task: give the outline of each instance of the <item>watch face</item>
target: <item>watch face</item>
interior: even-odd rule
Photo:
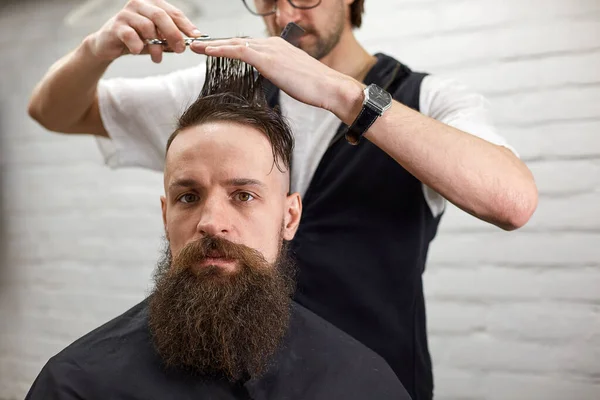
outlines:
[[[384,110],[391,104],[392,98],[389,93],[378,86],[374,85],[369,85],[369,102],[378,108]]]

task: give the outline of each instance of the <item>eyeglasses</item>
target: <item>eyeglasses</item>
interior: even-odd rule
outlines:
[[[276,13],[277,9],[277,0],[242,0],[244,4],[248,11],[255,15],[260,16],[267,16]],[[322,0],[287,0],[288,3],[293,7],[297,9],[306,10],[314,8],[320,5]]]

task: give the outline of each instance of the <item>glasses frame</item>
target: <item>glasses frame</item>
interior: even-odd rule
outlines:
[[[275,0],[273,8],[273,10],[269,12],[263,13],[258,13],[253,11],[251,7],[247,4],[247,1],[254,1],[252,0],[242,0],[243,3],[247,10],[252,14],[256,16],[267,16],[275,14],[277,11],[277,0]],[[288,3],[294,8],[302,10],[307,10],[315,8],[319,6],[322,2],[322,0],[318,0],[316,4],[311,6],[305,7],[307,6],[298,6],[293,3],[293,0],[287,0]]]

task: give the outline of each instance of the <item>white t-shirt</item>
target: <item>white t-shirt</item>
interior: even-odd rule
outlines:
[[[205,65],[194,67],[173,72],[167,75],[142,78],[115,78],[100,81],[98,88],[100,115],[111,139],[99,138],[98,143],[107,164],[112,167],[136,166],[159,171],[163,171],[166,142],[175,128],[177,119],[195,100],[201,91],[205,77]],[[419,107],[422,114],[498,145],[505,146],[514,151],[501,136],[496,133],[491,123],[488,103],[483,96],[469,91],[465,86],[454,80],[428,75],[422,80]],[[300,103],[281,91],[280,102],[282,113],[291,125],[295,140],[295,146],[293,155],[292,190],[303,196],[322,157],[341,122],[334,114],[326,110]],[[441,214],[445,206],[445,198],[423,184],[424,196],[434,216]]]

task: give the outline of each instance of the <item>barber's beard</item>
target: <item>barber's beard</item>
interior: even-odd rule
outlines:
[[[325,35],[321,35],[313,31],[306,31],[309,33],[314,33],[316,36],[316,42],[312,43],[305,48],[301,48],[314,58],[320,60],[326,56],[336,47],[340,40],[344,29],[344,19],[339,20],[334,22],[328,31]]]
[[[275,265],[268,264],[260,253],[250,248],[218,238],[210,237],[188,245],[172,260],[168,244],[155,274],[155,288],[150,298],[149,325],[155,347],[166,366],[185,370],[192,373],[215,376],[224,376],[230,380],[254,378],[265,372],[271,358],[280,346],[288,327],[295,269],[282,240],[282,249]],[[234,272],[225,271],[218,266],[194,267],[206,257],[207,252],[216,250],[227,258],[239,260]]]
[[[339,9],[334,18],[324,32],[318,32],[312,27],[300,25],[305,31],[305,35],[311,35],[312,37],[310,42],[306,42],[299,47],[315,59],[320,60],[331,52],[338,44],[342,36],[345,23],[344,3],[339,1]],[[277,37],[281,34],[282,30],[276,33]]]

